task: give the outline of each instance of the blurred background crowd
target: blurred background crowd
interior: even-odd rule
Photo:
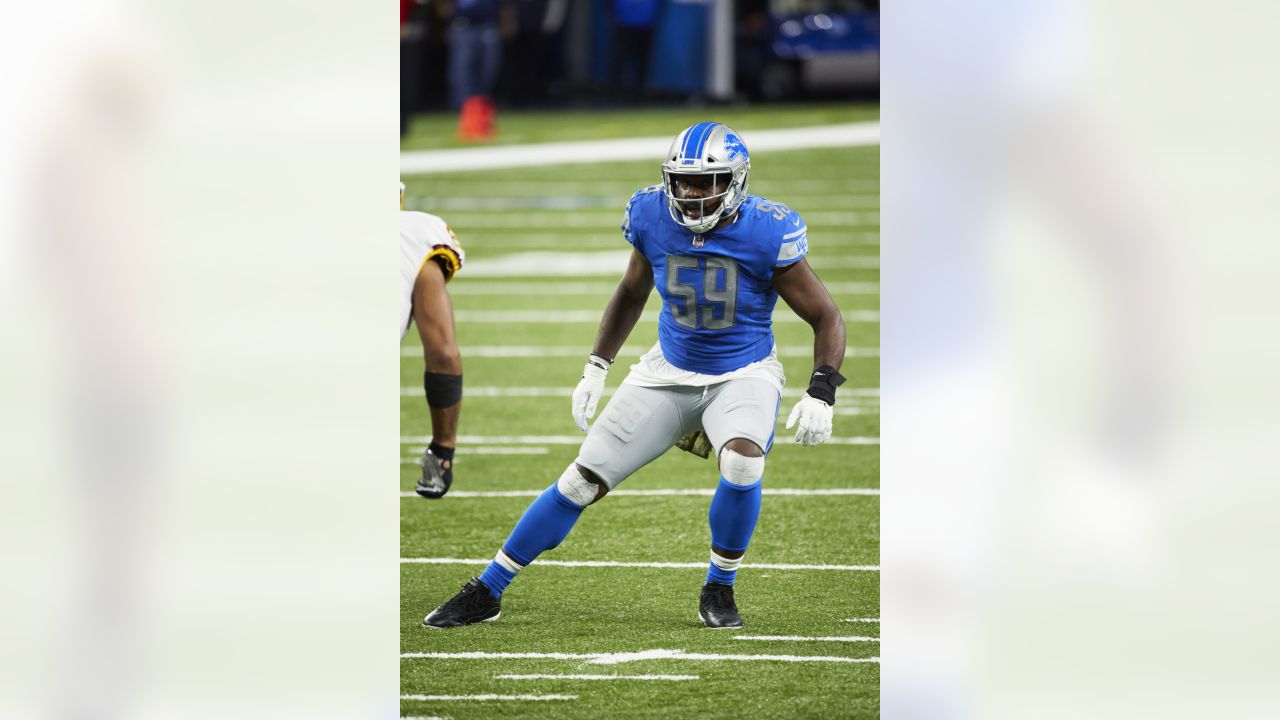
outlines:
[[[481,140],[496,108],[612,107],[647,104],[804,100],[810,98],[879,98],[879,0],[496,0],[401,0],[401,135],[419,112],[446,111],[461,112],[460,134]]]

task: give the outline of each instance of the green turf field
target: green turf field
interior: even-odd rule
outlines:
[[[530,565],[504,594],[500,620],[457,630],[428,630],[419,626],[423,616],[484,568],[533,496],[554,481],[575,456],[581,436],[570,417],[569,398],[595,334],[597,321],[630,251],[617,227],[630,192],[658,180],[657,160],[407,177],[406,209],[426,209],[448,219],[467,251],[467,265],[452,284],[466,383],[454,490],[440,502],[423,500],[412,493],[430,426],[421,389],[422,361],[413,329],[401,347],[402,715],[459,718],[871,718],[879,715],[879,286],[878,147],[753,154],[750,192],[787,203],[809,222],[810,260],[846,315],[849,352],[836,408],[834,443],[810,449],[788,444],[781,425],[812,370],[812,331],[779,302],[774,332],[790,383],[782,404],[778,443],[769,456],[761,518],[735,587],[746,629],[710,632],[696,618],[710,538],[706,515],[719,476],[713,462],[673,450],[630,478],[615,492],[587,510],[567,540],[540,560],[694,564],[690,567]],[[646,319],[635,329],[606,384],[616,388],[631,361],[656,340],[656,320]],[[667,119],[658,130],[647,117],[632,134],[673,134],[685,119]],[[412,699],[421,696],[486,696],[510,699]],[[762,565],[841,566],[837,569],[758,567]],[[776,490],[819,490],[827,494],[778,494]],[[655,293],[646,312],[661,310]]]

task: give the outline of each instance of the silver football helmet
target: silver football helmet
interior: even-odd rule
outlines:
[[[750,163],[747,148],[739,135],[726,125],[715,122],[700,122],[682,131],[672,143],[662,166],[663,184],[670,215],[678,223],[696,233],[704,233],[715,227],[722,219],[732,217],[747,196]],[[689,175],[712,176],[715,180],[692,192],[681,177]]]

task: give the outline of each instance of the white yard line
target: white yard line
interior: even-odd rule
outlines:
[[[521,357],[556,358],[563,357],[584,358],[588,349],[584,351],[584,346],[499,346],[462,346],[458,349],[463,358],[510,358]],[[813,357],[813,346],[779,346],[777,349],[779,357]],[[861,358],[880,357],[880,347],[856,347],[848,346],[846,350],[845,358]],[[634,346],[624,346],[619,352],[617,357],[625,361],[628,357],[636,358],[648,351],[650,347]],[[422,357],[422,348],[414,345],[403,345],[400,350],[401,357]]]
[[[508,253],[534,251],[555,251],[559,249],[572,249],[576,251],[595,250],[616,250],[623,241],[617,238],[605,238],[582,234],[581,238],[558,236],[554,239],[538,240],[536,235],[497,229],[467,231],[465,240],[468,253],[474,251],[484,257],[498,257]],[[817,250],[816,258],[835,254],[832,250],[876,247],[880,246],[879,233],[864,231],[845,233],[841,231],[831,232],[825,229],[820,231],[820,245],[809,244],[810,252]]]
[[[401,654],[402,659],[531,659],[584,660],[588,664],[608,665],[647,660],[721,661],[760,661],[830,663],[879,663],[879,657],[859,658],[836,656],[825,656],[758,654],[730,654],[688,653],[682,650],[655,649],[636,652],[602,653],[493,652],[472,651],[468,652],[410,652]]]
[[[466,449],[467,454],[472,455],[542,455],[549,453],[549,448],[536,446],[473,446]],[[417,464],[417,458],[402,457],[401,462],[410,461]],[[410,451],[420,453],[425,449],[425,445],[417,448],[409,448]]]
[[[479,211],[602,210],[621,211],[620,193],[598,191],[573,193],[454,195],[427,195],[415,197],[414,201],[418,207],[428,208],[433,213],[446,216],[446,211],[472,212]],[[787,191],[786,196],[790,205],[813,209],[842,210],[878,210],[880,206],[880,193],[816,193]]]
[[[467,448],[465,452],[469,455],[549,455],[550,449],[546,447],[534,446],[525,446],[523,447],[497,448]],[[398,463],[402,465],[415,465],[419,464],[421,454],[426,447],[407,448],[406,451],[418,453],[418,457],[401,457]]]
[[[522,276],[553,277],[604,275],[620,278],[628,263],[631,249],[622,249],[603,252],[528,252],[511,254],[489,259],[478,259],[467,262],[463,270],[468,278]]]
[[[880,415],[879,407],[866,407],[843,405],[839,405],[833,409],[833,414],[837,416],[858,416],[867,415],[876,416]],[[784,424],[784,418],[779,417],[779,424]]]
[[[521,230],[532,228],[544,230],[558,228],[612,229],[618,227],[621,209],[527,212],[504,214],[494,214],[490,211],[479,212],[467,211],[450,211],[447,218],[451,227],[464,239],[469,232],[484,232],[494,230]],[[817,227],[836,226],[843,230],[854,228],[878,228],[880,224],[880,212],[875,210],[816,210],[803,213],[803,218],[809,225]]]
[[[464,395],[470,398],[481,397],[571,397],[573,388],[569,387],[517,386],[464,386]],[[402,386],[399,394],[403,397],[423,398],[423,387],[414,386]],[[613,388],[606,388],[604,393],[607,397],[613,393]]]
[[[859,658],[836,656],[825,656],[758,654],[728,654],[690,653],[675,649],[655,649],[636,652],[602,653],[497,652],[472,651],[468,652],[410,652],[401,654],[402,659],[531,659],[584,660],[588,664],[608,665],[647,660],[721,661],[760,661],[830,663],[879,663],[879,657]]]
[[[648,675],[588,674],[500,674],[494,676],[495,679],[516,680],[551,679],[604,681],[621,680],[666,681],[685,681],[700,680],[700,675],[678,675],[656,674]]]
[[[462,435],[457,438],[458,443],[464,445],[502,445],[519,444],[542,445],[580,445],[585,438],[585,434],[573,435],[504,436],[472,436]],[[880,437],[833,437],[827,440],[825,444],[838,445],[880,445]],[[431,441],[428,436],[400,436],[400,444],[418,444],[423,445]],[[775,436],[775,444],[794,444],[794,440],[789,437]]]
[[[458,149],[402,152],[400,158],[400,173],[409,175],[505,168],[569,164],[583,164],[661,158],[671,143],[671,135],[608,140],[546,143]],[[880,125],[878,121],[770,130],[757,130],[743,137],[752,153],[799,149],[879,145],[880,140]]]
[[[631,562],[609,561],[563,561],[538,559],[536,565],[545,566],[580,568],[584,567],[597,568],[636,568],[669,569],[704,568],[708,567],[708,562]],[[795,570],[819,570],[873,572],[879,572],[880,566],[874,565],[783,564],[766,563],[744,563],[741,568],[752,569]],[[469,559],[451,558],[400,558],[400,564],[463,565],[487,565],[492,558]]]
[[[615,291],[617,282],[570,282],[556,283],[474,281],[469,283],[461,281],[461,275],[448,287],[451,295],[517,296],[521,297],[534,296],[597,295],[606,298]],[[871,295],[879,293],[881,284],[874,282],[845,281],[824,283],[829,292],[837,294],[864,294]]]
[[[472,397],[571,397],[574,388],[566,386],[557,387],[543,386],[466,386],[463,394]],[[846,397],[858,399],[878,399],[878,389],[862,388],[843,389],[839,390],[842,400]],[[417,386],[402,386],[399,393],[403,397],[422,397],[423,389]],[[797,388],[784,388],[782,394],[783,398],[797,398],[804,394],[804,390]],[[613,394],[617,388],[606,387],[603,395],[608,396]],[[873,394],[867,394],[869,390]]]
[[[877,488],[826,488],[818,489],[766,488],[761,491],[767,495],[792,496],[879,496],[882,492]],[[694,488],[692,489],[617,489],[610,492],[609,496],[639,496],[644,497],[667,496],[715,496],[715,488]],[[541,489],[495,491],[452,491],[445,497],[454,498],[490,498],[535,497],[545,492],[545,488]],[[400,496],[405,498],[418,497],[415,492],[401,492]],[[418,462],[415,458],[413,464]]]
[[[412,694],[399,696],[401,700],[422,701],[544,701],[575,700],[579,697],[575,695],[509,695],[487,694],[459,695],[420,695]]]
[[[603,310],[455,310],[454,315],[455,321],[459,323],[505,323],[548,324],[583,323],[599,323]],[[849,322],[879,323],[880,319],[879,311],[859,310],[842,312],[843,318]],[[772,322],[804,322],[800,317],[789,312],[775,314]],[[642,313],[640,320],[648,322],[658,321],[659,311],[653,310]]]
[[[468,262],[462,272],[470,279],[482,277],[535,277],[542,278],[604,276],[615,279],[620,277],[625,269],[632,251],[628,249],[604,251],[584,252],[535,251],[506,254],[491,258],[475,259]],[[818,270],[828,268],[879,269],[881,259],[875,255],[836,257],[828,257],[816,252],[811,261]]]
[[[561,227],[552,232],[545,229],[512,231],[504,228],[487,229],[481,228],[468,230],[460,240],[469,251],[473,246],[487,251],[495,247],[508,246],[525,250],[559,250],[595,247],[602,249],[625,249],[628,245],[620,231],[612,223],[604,227],[571,228]],[[874,229],[852,230],[837,226],[823,226],[817,236],[818,244],[809,244],[809,248],[851,245],[872,247],[880,245],[880,232]],[[820,208],[814,211],[840,211],[833,208]],[[616,209],[620,214],[622,208],[621,202]]]
[[[810,260],[814,269],[820,272],[826,269],[880,269],[880,258],[875,256],[824,257],[820,255]]]
[[[876,637],[854,636],[760,636],[738,635],[733,637],[734,640],[771,641],[816,642],[879,642],[880,638]]]
[[[846,622],[869,623],[880,623],[880,618],[847,618],[842,621]]]
[[[497,195],[573,195],[607,193],[623,196],[624,200],[641,186],[634,175],[572,180],[539,178],[535,184],[528,181],[499,180],[461,175],[449,179],[449,187],[461,193],[491,193]],[[761,194],[767,197],[791,197],[792,193],[811,194],[824,194],[841,191],[853,194],[860,193],[879,194],[880,184],[879,179],[838,176],[823,178],[815,176],[811,179],[785,178],[774,182],[775,187]],[[419,202],[424,198],[412,195],[405,200]]]

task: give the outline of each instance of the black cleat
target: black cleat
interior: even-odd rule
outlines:
[[[702,588],[699,607],[699,615],[706,627],[714,629],[733,628],[743,628],[743,622],[734,602],[733,586],[720,583],[709,582]]]
[[[461,626],[495,620],[500,616],[500,599],[493,596],[486,585],[477,578],[472,578],[459,593],[426,616],[422,623],[424,627],[435,629]]]

